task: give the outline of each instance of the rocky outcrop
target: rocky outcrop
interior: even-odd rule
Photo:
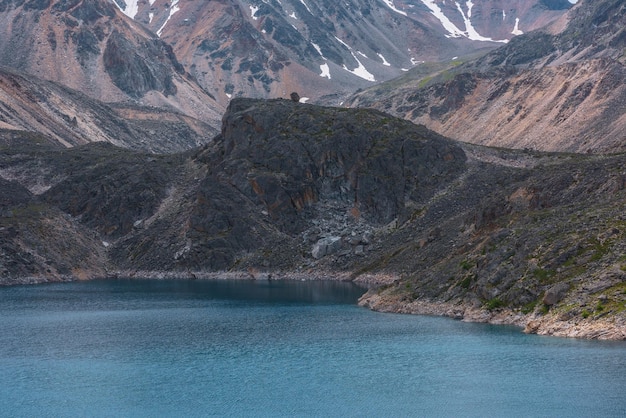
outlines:
[[[221,133],[210,144],[186,154],[159,156],[119,149],[108,144],[91,144],[71,149],[54,148],[33,138],[5,142],[0,161],[2,195],[0,216],[3,257],[2,283],[13,283],[20,278],[47,280],[118,275],[204,278],[227,272],[230,276],[260,278],[330,276],[374,285],[362,302],[372,308],[397,312],[436,313],[469,320],[528,326],[529,332],[617,339],[625,319],[626,219],[623,210],[626,194],[625,157],[543,153],[487,148],[453,142],[421,127],[376,111],[318,107],[286,100],[236,99],[225,114]],[[62,245],[59,231],[65,231],[70,248]]]

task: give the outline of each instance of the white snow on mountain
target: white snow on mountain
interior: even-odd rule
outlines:
[[[446,36],[453,37],[458,37],[465,36],[465,33],[458,28],[449,19],[443,12],[434,0],[421,0],[422,2],[440,22],[449,35]]]
[[[351,70],[347,68],[345,64],[343,65],[343,69],[355,75],[368,81],[375,82],[376,80],[374,75],[368,72],[366,68],[356,56],[351,52],[353,58],[357,61],[358,65],[355,69]]]
[[[368,81],[376,82],[375,76],[368,72],[366,68],[357,57],[350,46],[339,38],[337,37],[334,38],[348,49],[352,56],[356,61],[358,65],[355,69],[351,70],[347,68],[345,64],[343,65],[343,69],[355,75]],[[365,55],[359,51],[356,51],[360,54],[365,57]]]
[[[467,8],[467,14],[463,9],[459,1],[455,1],[456,8],[460,13],[465,25],[465,30],[462,30],[455,25],[444,13],[435,0],[421,0],[422,2],[440,22],[441,24],[448,33],[447,37],[465,37],[471,40],[479,41],[498,42],[506,43],[509,40],[495,40],[491,38],[480,35],[471,22],[472,10],[474,3],[472,0],[467,0],[465,4]],[[506,16],[505,12],[503,9],[503,20]]]
[[[121,7],[117,0],[113,1],[117,7],[126,15],[132,19],[136,18],[135,17],[138,12],[138,0],[125,0],[126,6],[125,4],[125,9]]]
[[[524,33],[524,32],[519,29],[519,18],[516,18],[514,28],[512,32],[510,32],[514,35],[520,35]]]
[[[311,44],[316,50],[322,58],[326,60],[326,59],[323,54],[321,50],[320,46],[313,42],[311,42]]]
[[[471,22],[471,14],[474,3],[470,0],[468,0],[466,3],[468,10],[466,15],[461,6],[459,2],[455,2],[456,6],[462,17],[465,25],[465,36],[471,40],[480,41],[487,41],[507,43],[509,40],[494,40],[491,38],[482,36],[478,32],[473,26]]]
[[[310,14],[314,14],[311,11],[311,10],[307,4],[306,4],[304,0],[300,0],[300,1],[305,7]]]
[[[161,36],[162,32],[169,21],[174,14],[180,10],[178,6],[178,4],[179,0],[172,0],[168,17],[161,27],[159,29],[157,32],[157,36]]]
[[[321,72],[320,77],[331,79],[330,70],[330,69],[327,63],[323,63],[325,64],[321,64],[320,67]]]
[[[392,0],[383,0],[384,3],[392,10],[402,15],[407,16],[407,13],[396,8]]]
[[[382,54],[378,53],[377,55],[380,57],[383,62],[383,65],[387,66],[391,66],[391,65],[385,58]]]
[[[256,7],[252,5],[249,5],[251,13],[251,17],[255,20],[258,20],[258,17],[255,16],[256,13],[259,9],[259,7]]]

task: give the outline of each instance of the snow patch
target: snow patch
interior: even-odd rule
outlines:
[[[350,50],[352,49],[351,47],[339,38],[335,36],[335,39],[339,42],[344,46]]]
[[[311,10],[307,4],[306,4],[304,0],[300,0],[300,1],[305,7],[310,14],[314,14],[311,11]]]
[[[229,99],[232,98],[232,94],[226,93],[225,94]]]
[[[251,16],[254,20],[258,20],[258,17],[255,16],[256,13],[259,9],[260,8],[252,5],[249,5],[250,10],[251,12]]]
[[[440,22],[444,28],[449,34],[448,37],[460,37],[466,35],[451,22],[436,3],[434,0],[421,0],[422,2]]]
[[[295,11],[293,12],[289,15],[289,17],[297,20],[298,19],[295,13]]]
[[[311,42],[311,44],[316,50],[320,56],[324,59],[326,59],[323,54],[319,45],[318,45],[313,42]]]
[[[149,13],[149,23],[151,23],[154,17],[154,13]]]
[[[502,16],[503,22],[506,18],[506,14],[505,10],[502,10]]]
[[[149,0],[149,4],[152,6],[154,4],[155,0]]]
[[[321,72],[320,77],[331,79],[330,71],[329,67],[327,63],[323,63],[325,64],[321,64],[320,67]]]
[[[515,23],[513,31],[511,33],[514,35],[520,35],[524,33],[524,32],[519,29],[519,18],[516,18],[515,21]]]
[[[343,41],[337,37],[334,38],[347,48],[351,54],[358,64],[358,66],[353,70],[348,69],[346,65],[343,65],[343,69],[355,75],[368,81],[376,82],[374,75],[368,72],[366,68],[357,57],[350,46]],[[365,56],[365,55],[359,52],[361,55]]]
[[[358,65],[355,69],[351,70],[347,68],[345,64],[343,65],[343,69],[355,75],[368,81],[375,82],[376,80],[373,74],[369,73],[366,68],[354,54],[351,50],[350,52],[351,54],[356,61],[357,61]]]
[[[157,36],[160,37],[165,27],[173,15],[181,9],[178,6],[179,0],[172,0],[168,17],[161,27],[157,32]]]
[[[134,19],[136,15],[138,12],[138,0],[125,0],[126,5],[123,9],[118,3],[118,1],[114,1],[114,2],[121,11],[126,15],[132,19]]]
[[[391,66],[391,65],[385,58],[382,54],[378,53],[379,59],[380,57],[383,63],[383,65],[387,66]]]
[[[471,19],[472,10],[474,3],[470,0],[466,1],[466,3],[468,9],[468,13],[467,15],[468,19]]]
[[[447,37],[465,37],[471,40],[480,41],[500,42],[505,43],[509,40],[496,40],[480,35],[476,29],[472,26],[471,19],[472,9],[474,5],[473,0],[467,0],[465,3],[467,7],[467,15],[463,10],[459,2],[455,0],[455,4],[463,19],[465,26],[465,31],[460,30],[454,23],[453,24],[438,5],[435,0],[421,0],[422,2],[440,22],[444,28],[448,33]]]
[[[392,0],[383,0],[384,3],[392,10],[402,15],[407,16],[407,13],[396,8]]]
[[[461,6],[459,2],[455,2],[458,10],[460,12],[464,22],[466,30],[464,34],[468,39],[478,41],[482,41],[501,42],[505,43],[509,40],[494,40],[491,38],[482,36],[478,32],[473,26],[470,18],[472,9],[474,4],[471,0],[467,0],[466,3],[468,9],[467,16]]]
[[[299,103],[305,103],[311,99],[307,97],[302,97],[299,99]]]

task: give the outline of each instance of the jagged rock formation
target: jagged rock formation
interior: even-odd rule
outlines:
[[[626,117],[623,111],[626,106],[626,64],[624,27],[626,23],[626,7],[623,2],[615,0],[594,1],[582,0],[568,13],[566,25],[552,27],[552,32],[544,31],[533,32],[514,38],[511,42],[479,59],[456,67],[422,72],[388,86],[383,85],[357,95],[349,102],[353,106],[371,106],[425,125],[445,135],[473,143],[514,148],[529,148],[552,151],[590,152],[614,152],[626,150]]]
[[[571,5],[566,0],[510,1],[505,0],[439,1],[424,0],[404,2],[369,0],[336,2],[325,0],[284,0],[280,1],[234,0],[203,2],[158,0],[149,2],[112,0],[130,17],[150,28],[173,47],[176,54],[192,75],[222,103],[227,103],[230,97],[287,97],[291,91],[298,90],[303,97],[334,104],[340,103],[346,94],[399,75],[419,62],[446,60],[485,48],[491,48],[519,33],[540,27],[558,19]]]
[[[1,0],[0,5],[0,62],[6,67],[47,80],[54,81],[84,93],[92,98],[106,102],[130,102],[174,110],[217,127],[223,108],[187,74],[176,58],[171,47],[141,25],[128,19],[109,0],[35,1],[13,0]]]
[[[0,129],[5,137],[18,138],[29,134],[42,136],[42,140],[69,147],[97,141],[108,142],[124,148],[137,149],[153,152],[174,152],[186,150],[208,143],[218,131],[208,124],[175,111],[159,108],[127,104],[106,104],[53,82],[40,80],[35,77],[6,70],[0,69]]]
[[[4,138],[0,158],[0,214],[1,283],[116,275],[152,275],[172,277],[207,277],[227,271],[245,276],[338,277],[360,280],[391,278],[386,287],[371,291],[362,302],[380,310],[445,314],[467,319],[512,322],[528,326],[528,331],[600,338],[625,338],[626,234],[626,187],[625,156],[590,156],[502,150],[459,144],[421,127],[376,111],[317,107],[288,100],[233,100],[223,120],[222,132],[212,143],[191,153],[159,156],[119,149],[107,144],[92,144],[67,150],[42,143],[38,137]]]

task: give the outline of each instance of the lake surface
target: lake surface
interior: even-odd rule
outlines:
[[[355,301],[363,291],[347,283],[323,282],[183,281],[139,281],[118,280],[0,288],[0,416],[22,417],[51,416],[127,416],[271,416],[402,417],[406,416],[495,417],[626,417],[626,342],[599,342],[523,335],[518,328],[464,323],[444,318],[383,314],[357,307]]]

